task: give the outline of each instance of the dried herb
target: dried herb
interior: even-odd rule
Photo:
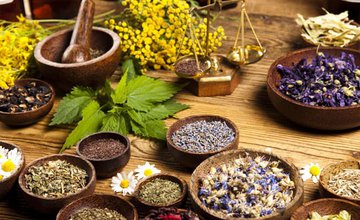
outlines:
[[[139,197],[145,201],[156,205],[163,205],[171,203],[175,201],[180,198],[181,194],[181,188],[179,184],[169,180],[158,178],[156,178],[144,184],[141,188],[139,193]]]
[[[113,158],[121,154],[125,151],[126,147],[125,145],[118,140],[114,139],[103,138],[101,139],[97,139],[89,142],[82,148],[81,153],[85,156],[90,159],[106,159]]]
[[[345,210],[341,210],[339,214],[334,215],[330,215],[322,216],[316,212],[312,212],[309,214],[309,218],[306,219],[309,220],[351,220],[351,215]]]
[[[85,208],[81,210],[70,216],[69,220],[126,220],[126,218],[115,210],[111,210],[107,208]]]
[[[25,184],[27,189],[31,192],[37,195],[49,198],[56,198],[63,197],[67,195],[76,193],[85,187],[87,183],[87,175],[86,171],[63,160],[56,160],[54,161],[48,161],[43,164],[30,167],[25,175]]]
[[[360,169],[345,169],[343,170],[337,174],[331,177],[328,183],[329,188],[338,195],[348,197],[352,199],[360,199]]]
[[[146,220],[200,220],[200,219],[197,214],[196,214],[190,210],[184,211],[180,211],[175,208],[160,208],[156,210],[151,210],[151,212],[148,216],[143,219]]]

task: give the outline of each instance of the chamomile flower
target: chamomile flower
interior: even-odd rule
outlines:
[[[112,181],[111,186],[114,192],[122,192],[123,197],[124,196],[128,194],[132,194],[134,191],[138,181],[137,180],[133,174],[132,170],[130,173],[126,174],[125,172],[119,173],[118,172],[117,176],[112,177]]]
[[[2,162],[6,160],[8,152],[8,149],[4,148],[1,146],[0,147],[0,162]]]
[[[147,162],[143,165],[139,165],[135,170],[136,174],[134,175],[136,176],[138,180],[148,177],[161,172],[161,170],[157,169],[154,164],[152,165],[148,162]]]
[[[300,170],[300,173],[303,180],[305,181],[311,178],[314,183],[317,183],[319,180],[320,175],[321,171],[321,170],[318,163],[314,164],[315,163],[309,163],[311,164],[307,165]]]
[[[15,149],[10,150],[4,158],[0,160],[0,180],[4,179],[12,175],[20,166],[22,156],[20,152],[15,148]]]

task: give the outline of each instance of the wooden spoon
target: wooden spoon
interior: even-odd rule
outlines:
[[[91,59],[90,50],[90,42],[95,6],[94,2],[91,0],[82,0],[79,10],[75,26],[72,35],[71,40],[69,45],[63,54],[62,59],[62,63],[77,63],[84,62]]]

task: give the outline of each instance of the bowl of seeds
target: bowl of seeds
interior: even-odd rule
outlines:
[[[330,48],[321,48],[318,52],[317,48],[308,48],[295,51],[288,54],[276,60],[271,66],[268,72],[267,83],[267,89],[270,100],[275,108],[288,119],[300,125],[307,127],[324,130],[341,130],[353,128],[360,126],[360,86],[359,82],[360,72],[360,51],[346,48]]]
[[[6,196],[6,195],[12,188],[25,164],[25,159],[24,154],[20,147],[16,145],[0,141],[0,199],[1,199]]]
[[[166,137],[168,149],[175,159],[186,167],[194,169],[203,161],[209,157],[223,151],[237,149],[239,140],[239,133],[235,124],[228,119],[220,116],[212,115],[200,115],[196,116],[192,116],[184,118],[176,122],[168,129]]]
[[[155,174],[139,182],[135,190],[134,197],[136,202],[135,204],[145,210],[154,209],[164,207],[177,207],[181,205],[185,202],[188,188],[186,182],[182,179],[178,177],[168,174],[162,174]]]
[[[14,86],[7,89],[0,90],[0,121],[10,126],[23,126],[35,123],[49,113],[52,108],[54,102],[55,92],[51,85],[43,81],[36,79],[26,78],[28,79],[20,79],[16,81]]]
[[[90,195],[94,192],[96,184],[96,176],[94,167],[90,162],[78,156],[66,154],[56,154],[37,159],[26,166],[20,174],[18,181],[22,196],[29,208],[43,214],[54,214],[67,204],[82,197]]]
[[[359,161],[353,160],[344,161],[327,165],[321,172],[319,183],[319,187],[320,193],[323,197],[328,197],[344,199],[356,203],[360,205],[360,165]]]
[[[360,206],[354,203],[345,200],[332,198],[327,198],[323,199],[320,199],[306,203],[297,209],[291,216],[291,220],[356,220],[360,219]]]
[[[92,220],[90,219],[99,220],[138,220],[138,214],[136,208],[129,202],[117,196],[113,195],[100,194],[96,194],[90,196],[84,197],[73,202],[69,204],[59,211],[56,218],[58,220],[85,220],[83,219]]]
[[[121,169],[127,164],[130,158],[130,143],[127,137],[115,132],[99,132],[90,135],[84,138],[77,143],[77,154],[84,158],[88,160],[94,165],[96,172],[97,177],[104,178],[114,176]]]
[[[194,171],[191,176],[189,189],[194,210],[206,219],[253,219],[272,220],[289,219],[292,212],[302,204],[304,197],[304,186],[298,170],[294,165],[285,159],[270,153],[247,149],[240,150],[232,150],[219,153],[202,162]]]

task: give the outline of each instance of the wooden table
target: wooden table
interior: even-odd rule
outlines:
[[[177,114],[178,118],[200,114],[215,114],[229,118],[237,125],[240,132],[240,141],[239,148],[264,149],[271,148],[274,153],[289,159],[299,168],[311,162],[318,163],[323,167],[329,163],[352,158],[360,154],[360,131],[356,129],[342,132],[319,132],[300,127],[288,121],[273,108],[267,96],[266,87],[266,77],[269,66],[278,57],[290,51],[304,47],[303,42],[299,34],[299,29],[293,20],[298,12],[307,17],[322,14],[319,1],[309,0],[253,0],[248,2],[247,8],[256,31],[261,41],[268,51],[263,59],[258,63],[243,67],[241,71],[241,82],[232,95],[221,97],[196,97],[187,91],[183,91],[176,97],[180,102],[190,105],[191,108]],[[29,127],[14,129],[8,127],[0,122],[0,140],[14,143],[20,146],[25,153],[27,163],[44,156],[57,153],[73,126],[48,127],[49,122],[58,105],[60,98],[59,96],[51,113],[39,122]],[[164,143],[154,142],[129,135],[131,142],[131,158],[124,171],[134,170],[138,165],[143,164],[147,161],[155,165],[164,172],[170,172],[189,180],[191,174],[172,158]],[[26,209],[26,205],[12,193],[5,199],[0,202],[0,219],[47,219],[44,217],[38,216]],[[225,27],[228,38],[219,52],[225,54],[234,41],[239,11],[239,7],[222,12],[217,22]],[[318,187],[309,180],[305,184],[305,201],[319,198]],[[96,193],[113,193],[110,187],[111,179],[97,181]],[[106,10],[114,6],[115,2],[101,2],[97,1],[97,12]],[[173,74],[161,72],[149,74],[171,81],[176,80]],[[177,119],[170,119],[166,123],[169,127]],[[75,153],[74,148],[65,153]],[[248,26],[246,30],[250,37],[250,30]]]

